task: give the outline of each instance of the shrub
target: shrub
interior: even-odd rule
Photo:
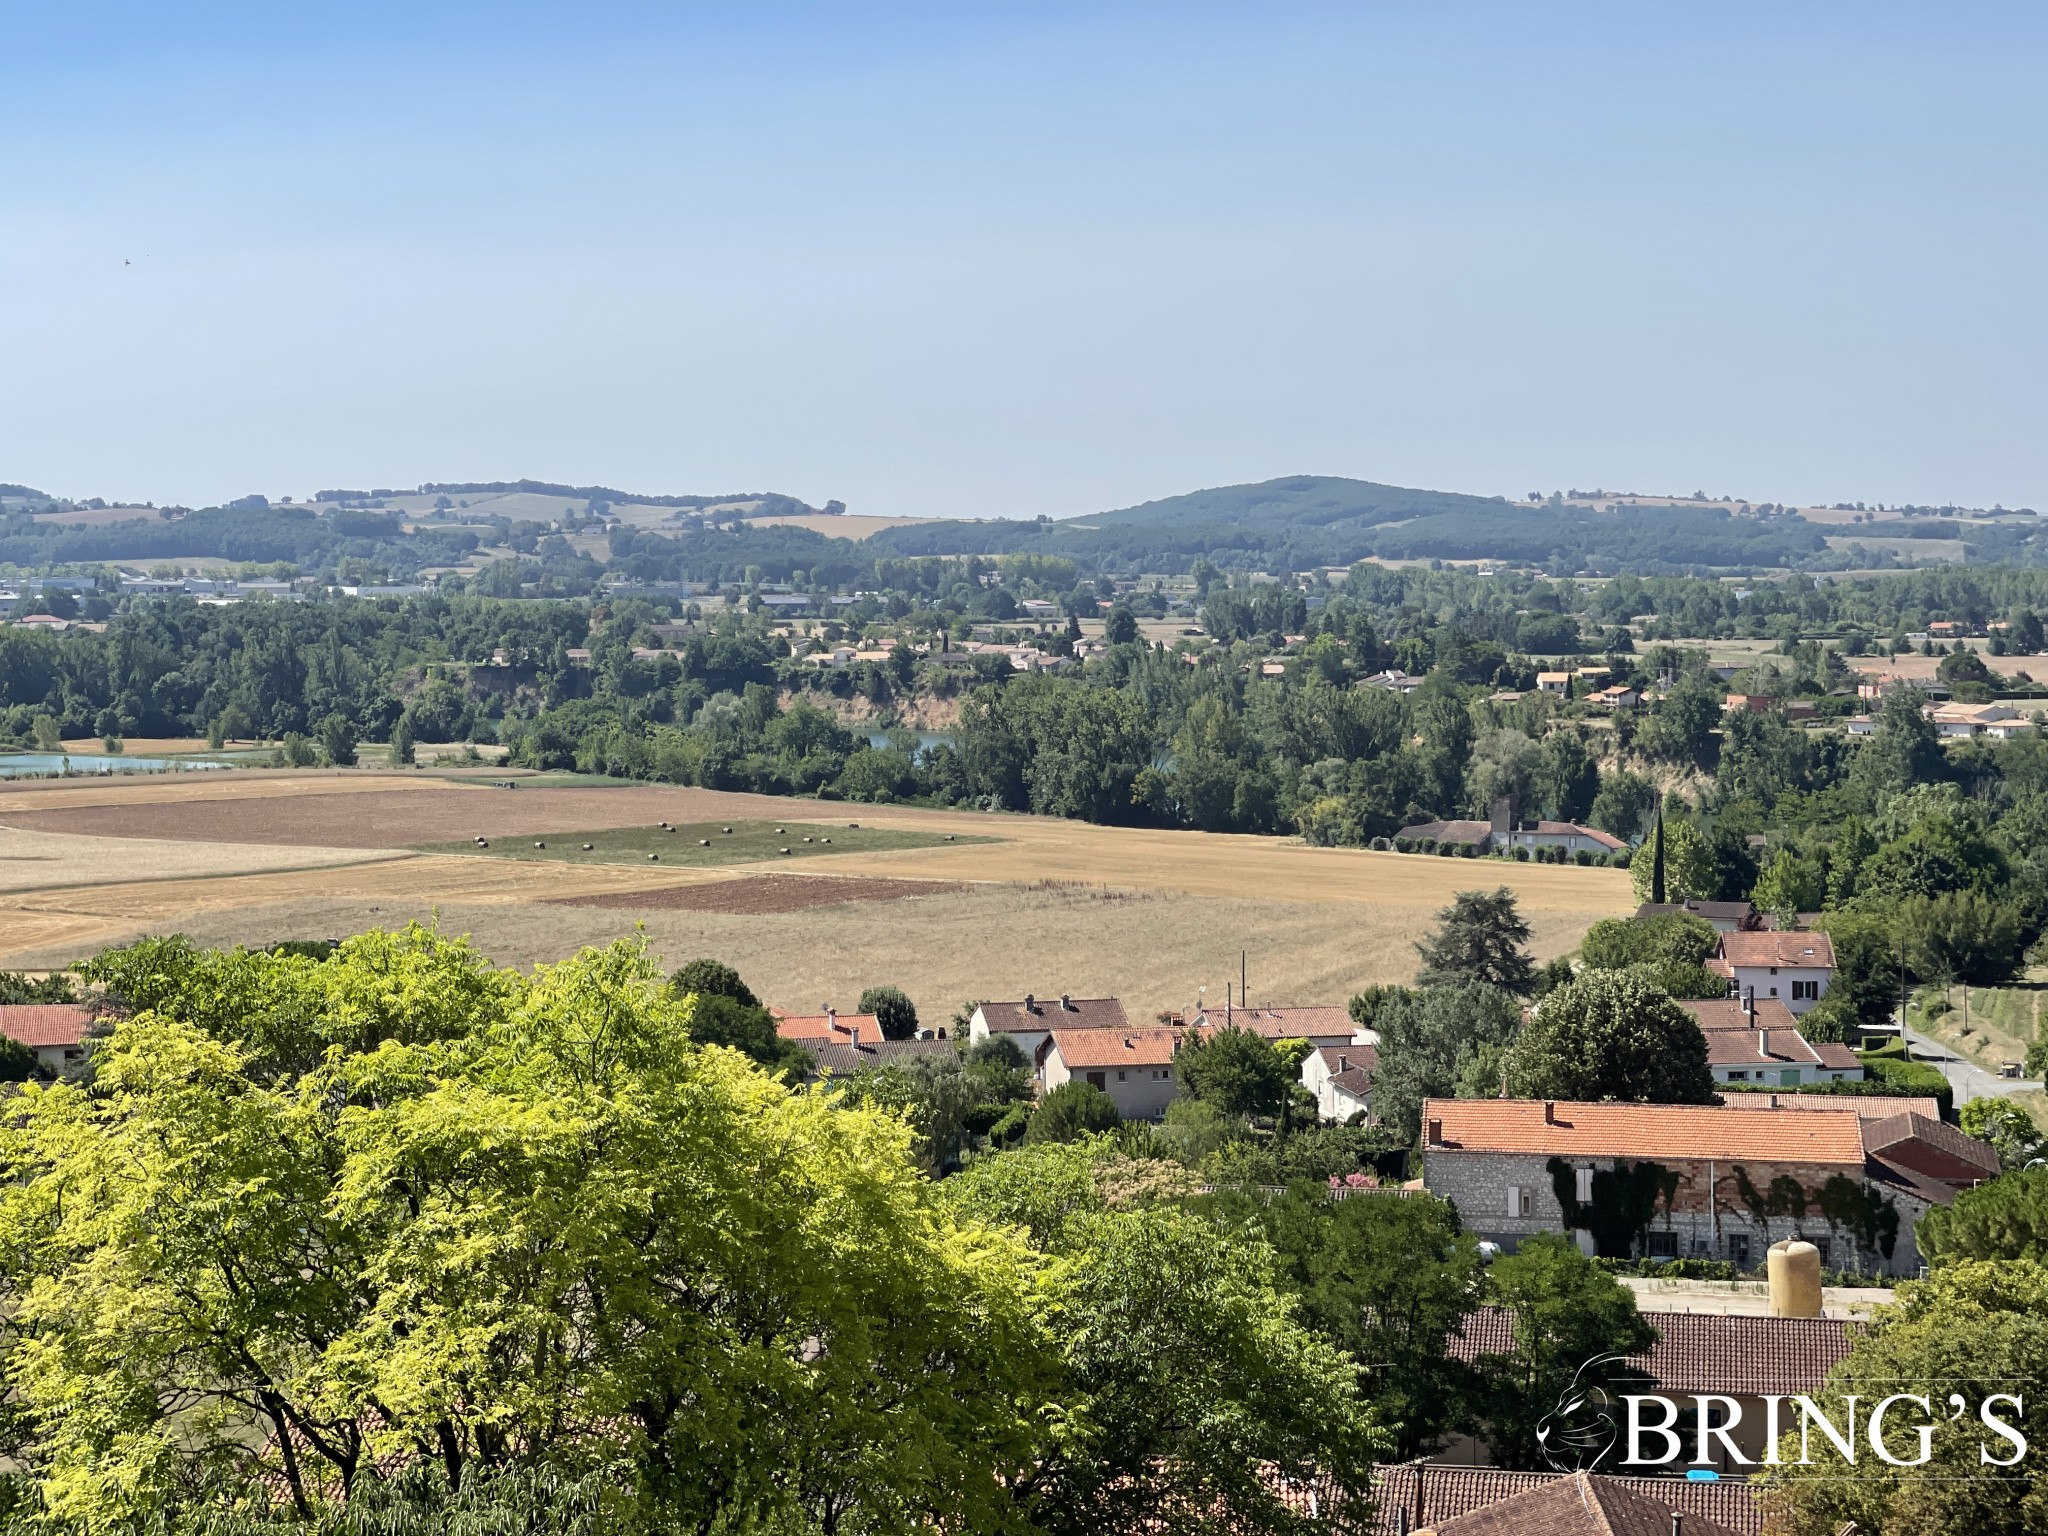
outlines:
[[[1530,857],[1530,851],[1526,846],[1518,845],[1512,849],[1512,857],[1518,861],[1527,862]]]

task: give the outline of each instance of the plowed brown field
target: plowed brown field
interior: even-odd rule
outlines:
[[[1631,909],[1627,876],[1612,870],[1490,863],[1309,847],[1293,840],[1105,827],[1027,816],[836,804],[658,786],[503,789],[405,773],[240,772],[107,782],[45,781],[0,788],[0,846],[31,850],[33,857],[1,862],[0,965],[53,966],[147,932],[183,931],[209,944],[334,936],[420,917],[466,933],[503,963],[533,963],[637,930],[668,965],[707,953],[734,962],[767,998],[790,1007],[849,1000],[868,984],[895,983],[938,1017],[975,998],[1033,992],[1123,996],[1134,1018],[1190,1002],[1201,984],[1217,994],[1249,950],[1254,999],[1299,1003],[1339,1001],[1367,982],[1407,980],[1416,966],[1412,945],[1457,889],[1506,883],[1516,890],[1541,957],[1571,949],[1590,921]],[[694,875],[669,866],[584,865],[410,851],[423,843],[723,818],[882,828],[989,839],[832,856],[825,873],[740,863]]]

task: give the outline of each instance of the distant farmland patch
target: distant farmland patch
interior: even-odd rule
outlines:
[[[877,879],[830,875],[797,876],[772,873],[648,890],[594,893],[562,898],[552,904],[631,910],[690,911],[730,914],[778,914],[858,902],[882,902],[959,893],[969,889],[963,882],[908,879]]]
[[[854,853],[877,853],[926,848],[947,843],[981,843],[997,839],[890,828],[862,827],[850,820],[841,822],[759,821],[704,822],[560,832],[538,838],[512,836],[424,845],[418,851],[581,864],[660,863],[689,867],[768,862],[778,859]]]

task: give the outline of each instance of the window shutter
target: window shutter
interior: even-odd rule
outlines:
[[[1576,1169],[1576,1198],[1579,1203],[1584,1204],[1591,1203],[1593,1196],[1593,1170],[1589,1168]]]
[[[1511,1218],[1518,1218],[1522,1213],[1522,1192],[1520,1186],[1508,1185],[1506,1191],[1507,1215]]]

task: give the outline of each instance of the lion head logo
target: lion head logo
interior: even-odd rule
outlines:
[[[1620,1355],[1604,1355],[1582,1364],[1570,1387],[1561,1394],[1554,1410],[1540,1421],[1536,1433],[1538,1448],[1553,1470],[1564,1473],[1597,1471],[1619,1444],[1622,1429],[1616,1403],[1601,1378],[1608,1369],[1624,1360]]]

